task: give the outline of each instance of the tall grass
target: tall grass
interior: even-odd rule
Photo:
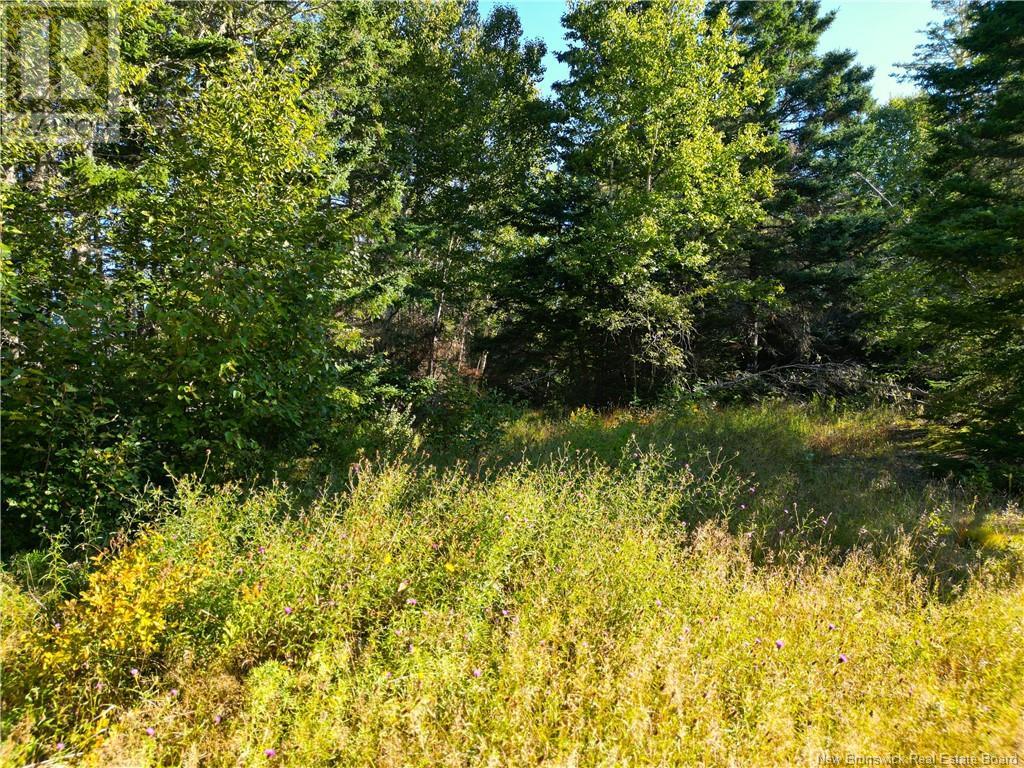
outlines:
[[[3,576],[4,763],[16,765],[47,759],[61,764],[258,766],[818,764],[820,755],[962,754],[1007,756],[1024,751],[1024,579],[1020,578],[1020,512],[1012,502],[923,481],[902,463],[879,414],[829,415],[788,407],[677,414],[578,414],[565,421],[519,420],[468,468],[442,470],[411,461],[364,463],[352,472],[352,488],[306,503],[283,487],[254,492],[183,483],[175,499],[160,502],[157,522],[94,561],[77,596],[69,597],[59,561],[33,585]]]

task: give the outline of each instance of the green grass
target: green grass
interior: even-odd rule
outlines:
[[[183,484],[175,500],[157,501],[158,521],[77,575],[56,559],[45,573],[5,575],[2,649],[5,764],[248,766],[494,766],[765,765],[818,764],[819,755],[1012,754],[1024,752],[1024,527],[1016,501],[921,477],[899,438],[911,426],[889,411],[839,412],[776,406],[601,415],[583,411],[558,421],[527,414],[461,464],[442,468],[438,457],[364,463],[352,472],[352,488],[309,501],[281,487],[255,492]]]

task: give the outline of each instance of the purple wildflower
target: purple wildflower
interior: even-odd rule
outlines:
[[[503,617],[507,617],[511,614],[510,613],[508,609],[503,608],[501,611]]]
[[[266,549],[263,545],[258,548],[258,552],[261,556],[262,555],[266,553]]]
[[[411,598],[407,599],[406,604],[410,606],[416,606],[418,601],[414,598]]]
[[[848,659],[846,655],[841,653],[838,657],[838,662],[841,663],[846,663]]]
[[[60,751],[64,750],[65,746],[66,745],[62,742],[58,742],[55,746],[56,750]]]
[[[268,748],[264,750],[265,757],[270,758],[274,758],[277,754],[276,749],[272,748]]]
[[[130,672],[131,676],[136,678],[139,676],[140,672],[137,668],[131,668]]]
[[[222,720],[222,715],[218,714],[213,717],[214,724],[218,725],[220,724]]]
[[[479,668],[474,668],[472,672],[473,676],[479,678],[482,674],[482,670]]]
[[[784,642],[782,639],[778,639],[775,641],[775,645],[777,649],[780,649],[784,647]]]
[[[146,727],[145,732],[148,736],[152,737],[154,736],[156,731],[153,727]]]
[[[179,695],[179,691],[177,688],[173,688],[172,690],[171,688],[170,694],[172,697],[176,697]]]
[[[292,611],[293,613],[293,608],[289,606],[284,607],[284,613],[287,615],[291,615]]]
[[[828,625],[828,629],[831,631],[835,630],[836,628],[835,624],[830,622]]]

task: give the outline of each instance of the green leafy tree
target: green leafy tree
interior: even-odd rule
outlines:
[[[278,459],[320,449],[367,395],[354,367],[359,334],[339,319],[358,272],[358,244],[367,214],[346,203],[347,174],[366,157],[374,132],[350,117],[371,112],[379,18],[372,4],[337,3],[316,16],[306,16],[302,5],[190,3],[180,5],[125,4],[121,18],[126,77],[122,137],[114,145],[60,144],[25,133],[6,145],[4,301],[4,546],[17,548],[31,542],[33,534],[68,523],[83,537],[89,519],[101,530],[117,518],[121,496],[174,473],[207,469],[213,477],[270,469]],[[328,52],[342,62],[325,72]]]
[[[534,186],[531,182],[543,168],[549,148],[550,115],[537,87],[542,71],[543,43],[525,40],[516,11],[500,6],[482,20],[475,3],[452,0],[440,3],[405,3],[394,17],[393,35],[403,43],[405,55],[382,88],[382,120],[387,127],[380,169],[373,169],[372,183],[386,179],[395,191],[396,214],[389,237],[381,238],[374,269],[376,280],[367,287],[374,310],[368,314],[385,348],[411,371],[436,374],[446,340],[464,353],[470,336],[487,330],[494,265],[509,242],[516,240],[518,216]]]
[[[556,86],[562,108],[562,169],[554,187],[560,202],[553,247],[541,248],[539,270],[535,258],[525,260],[541,284],[522,310],[539,348],[545,349],[579,398],[603,400],[642,395],[688,365],[696,310],[709,294],[722,288],[733,251],[734,233],[752,225],[762,213],[758,202],[770,190],[771,172],[764,168],[745,173],[751,158],[764,150],[766,141],[756,125],[726,133],[719,126],[737,118],[763,94],[760,68],[742,66],[741,45],[729,34],[726,16],[705,20],[701,3],[660,0],[653,2],[574,2],[564,19],[571,48],[560,57],[569,65],[569,80]]]

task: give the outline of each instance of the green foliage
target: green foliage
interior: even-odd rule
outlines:
[[[520,415],[521,409],[498,394],[482,388],[478,383],[451,377],[437,385],[424,397],[417,410],[422,422],[421,427],[426,438],[426,449],[435,455],[435,460],[443,458],[455,461],[475,458],[500,435],[505,426]]]
[[[210,33],[200,7],[153,4],[140,14],[126,13],[122,33],[139,74],[125,100],[138,107],[126,114],[123,140],[100,151],[14,136],[3,213],[13,223],[4,255],[4,551],[21,548],[40,532],[72,521],[76,535],[93,519],[101,532],[117,520],[125,495],[177,472],[201,470],[208,459],[221,475],[258,472],[327,438],[374,396],[353,361],[362,341],[338,313],[357,270],[350,243],[359,230],[360,215],[335,204],[354,159],[338,157],[337,147],[359,143],[361,127],[329,125],[341,90],[361,85],[356,108],[373,94],[356,61],[325,75],[316,70],[317,46],[339,30],[306,31],[300,23],[264,43],[266,50],[246,50],[239,42],[251,23],[270,24],[258,11],[235,18],[225,6],[227,32]],[[219,46],[170,51],[180,81],[153,83],[168,67],[154,49],[183,32]],[[327,17],[350,33],[373,30],[357,5],[335,6]],[[369,57],[365,46],[347,52]]]
[[[555,237],[511,267],[528,288],[513,278],[518,295],[510,296],[521,318],[510,331],[533,334],[533,343],[564,376],[569,398],[590,401],[633,395],[686,366],[694,312],[705,295],[723,289],[723,275],[736,233],[760,217],[759,201],[770,190],[771,172],[765,169],[742,172],[766,145],[756,125],[725,132],[718,126],[737,119],[763,92],[763,74],[757,66],[742,67],[741,45],[728,34],[726,16],[705,20],[699,3],[659,2],[575,3],[564,18],[571,47],[559,57],[569,65],[569,80],[555,86],[564,113],[561,122],[562,168],[550,191],[558,208]],[[607,378],[601,384],[593,381],[598,370]]]
[[[732,29],[742,44],[747,66],[758,66],[764,71],[764,91],[741,121],[758,126],[770,139],[770,150],[757,160],[757,167],[767,166],[775,177],[774,193],[764,205],[766,215],[748,230],[732,266],[734,279],[747,289],[722,292],[710,297],[700,353],[705,371],[714,375],[741,367],[755,371],[778,365],[840,359],[856,352],[856,307],[851,290],[861,270],[857,262],[877,244],[887,223],[883,205],[863,179],[865,175],[877,185],[870,168],[861,164],[858,149],[865,131],[865,119],[872,104],[869,82],[872,72],[856,63],[854,51],[819,51],[820,36],[831,26],[836,11],[822,13],[817,1],[753,2],[711,2],[708,13],[729,12]]]
[[[970,496],[948,486],[893,482],[900,455],[884,435],[893,414],[767,408],[671,413],[576,413],[564,422],[524,416],[494,450],[527,450],[529,462],[510,464],[486,480],[393,463],[361,464],[348,491],[302,506],[284,489],[203,488],[189,480],[163,502],[157,524],[101,555],[76,600],[1,578],[4,760],[18,765],[48,759],[72,765],[177,765],[200,753],[205,764],[366,765],[574,762],[580,765],[756,762],[765,750],[788,764],[822,752],[1001,754],[1013,751],[1024,697],[1020,509],[1004,498]],[[838,545],[831,532],[866,525],[851,544]],[[942,592],[950,567],[958,572],[957,588]],[[679,446],[676,458],[663,452],[665,442]]]
[[[654,402],[672,392],[782,390],[802,372],[849,372],[790,389],[836,393],[879,361],[916,383],[933,382],[930,407],[976,464],[1021,458],[1021,257],[1019,13],[1011,6],[949,2],[950,21],[933,29],[914,66],[928,96],[874,106],[853,53],[817,51],[833,16],[809,0],[766,3],[659,0],[573,3],[566,12],[568,77],[549,100],[540,93],[544,44],[526,39],[515,10],[500,5],[485,18],[472,0],[384,3],[355,0],[316,4],[110,0],[116,15],[120,50],[118,136],[100,143],[33,132],[21,117],[4,122],[2,200],[3,555],[61,536],[68,544],[99,543],[135,514],[134,498],[148,486],[167,489],[176,475],[205,472],[209,481],[346,475],[349,463],[380,452],[394,456],[423,441],[450,459],[453,443],[468,443],[471,463],[516,412],[507,396],[555,406]],[[65,5],[5,4],[12,30],[27,13],[60,14]],[[12,83],[21,78],[18,33],[3,38]],[[865,302],[881,328],[864,334]]]
[[[388,238],[382,238],[370,255],[374,279],[364,290],[376,301],[365,319],[372,333],[400,366],[434,376],[452,359],[445,346],[458,345],[461,363],[473,335],[489,331],[494,264],[519,240],[518,219],[550,153],[550,113],[538,90],[544,46],[538,41],[524,40],[518,17],[512,9],[498,6],[487,19],[481,19],[475,3],[453,0],[439,3],[403,2],[394,18],[392,35],[404,44],[405,56],[382,83],[381,120],[387,128],[381,148],[382,167],[367,167],[364,184],[379,184],[382,176],[393,184],[395,212]]]
[[[1021,170],[1021,138],[1024,132],[1024,81],[1021,77],[1024,8],[1014,3],[986,3],[971,7],[967,32],[955,41],[960,51],[950,59],[926,57],[917,77],[926,88],[934,145],[921,174],[926,191],[893,248],[893,258],[883,266],[878,281],[881,340],[907,351],[907,360],[932,383],[931,412],[944,418],[958,431],[954,443],[970,448],[975,458],[1018,463],[1024,458],[1024,330],[1019,319],[1024,315],[1024,180]]]

